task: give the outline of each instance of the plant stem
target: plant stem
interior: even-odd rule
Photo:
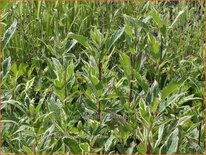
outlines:
[[[179,153],[180,146],[182,139],[182,134],[181,133],[182,127],[180,126],[178,127],[179,131],[178,137],[179,137],[177,148],[176,154],[177,153]]]
[[[98,68],[99,72],[99,82],[101,82],[102,78],[102,64],[100,58],[99,60]],[[101,107],[99,99],[98,100],[98,120],[101,121]]]
[[[131,104],[133,97],[132,99],[133,87],[133,74],[131,76],[130,85],[130,89],[129,100],[130,105]]]
[[[159,85],[160,83],[161,69],[162,60],[163,48],[163,38],[161,35],[161,40],[160,53],[160,58],[158,64],[158,74],[157,81]]]
[[[198,141],[199,147],[201,143],[201,128],[202,124],[201,122],[198,128],[199,132]]]
[[[103,80],[102,79],[102,64],[99,59],[98,71],[99,69],[99,81]]]
[[[64,105],[65,107],[65,102],[67,101],[65,101],[67,94],[67,73],[65,68],[64,79],[64,84],[65,90],[64,101]]]
[[[150,154],[152,153],[151,148],[150,142],[147,146],[147,152],[145,153]]]
[[[135,63],[135,57],[132,53],[130,56],[131,64],[131,73],[130,86],[129,100],[129,104],[131,104],[133,99],[133,95],[132,97],[133,91],[134,79],[134,75],[133,70]]]

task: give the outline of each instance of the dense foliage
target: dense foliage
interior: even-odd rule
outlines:
[[[2,133],[2,152],[7,153],[36,153],[40,154],[47,153],[124,153],[131,154],[159,153],[163,154],[182,153],[204,153],[204,108],[203,99],[204,87],[203,60],[204,38],[204,1],[184,2],[136,2],[132,3],[126,2],[117,3],[113,2],[102,3],[98,2],[37,2],[15,2],[3,5],[2,16],[3,39],[1,43],[3,60],[2,65],[2,103],[1,108],[3,128]]]

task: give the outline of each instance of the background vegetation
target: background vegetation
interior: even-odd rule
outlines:
[[[132,154],[159,153],[163,154],[182,153],[204,153],[204,106],[203,102],[204,84],[203,61],[204,39],[204,1],[185,2],[123,2],[119,3],[111,2],[39,2],[15,2],[5,5],[2,16],[3,39],[1,43],[3,60],[2,69],[2,97],[3,101],[1,107],[3,128],[2,133],[2,149],[4,153],[84,153],[123,153]]]

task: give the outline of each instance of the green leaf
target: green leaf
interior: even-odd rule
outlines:
[[[151,111],[152,113],[156,113],[156,112],[158,108],[158,106],[160,102],[158,98],[156,97],[154,100],[153,105]]]
[[[18,125],[18,122],[17,122],[13,120],[4,120],[6,119],[0,121],[2,123],[15,123],[13,124]]]
[[[1,103],[4,105],[5,103],[5,106],[9,106],[7,105],[10,104],[16,107],[24,113],[27,114],[27,108],[24,106],[25,105],[20,102],[15,100],[9,99],[11,100],[6,100]],[[4,106],[3,107],[2,105],[1,109],[5,107]]]
[[[147,22],[142,21],[132,17],[125,14],[123,14],[124,20],[125,18],[125,23],[130,26],[135,27],[133,26],[139,27],[143,27],[141,28],[145,29],[146,32],[149,32],[150,31],[149,26],[145,23]]]
[[[91,49],[90,45],[87,38],[81,35],[78,35],[73,33],[69,33],[69,36],[77,41],[86,48]]]
[[[23,145],[22,149],[28,154],[33,154],[33,150],[32,152],[31,148],[28,147]]]
[[[154,20],[157,24],[157,25],[159,28],[162,27],[162,22],[160,16],[160,14],[155,10],[154,9],[151,13],[151,15]]]
[[[47,101],[50,112],[54,112],[53,113],[55,117],[55,119],[58,123],[59,122],[61,121],[61,117],[60,113],[61,111],[59,105],[57,105],[57,103],[52,97],[51,99],[47,99]]]
[[[74,66],[73,61],[72,61],[67,68],[67,80],[69,80],[72,76],[74,72]]]
[[[80,145],[79,145],[83,152],[84,153],[89,153],[90,151],[90,147],[88,143],[80,143]]]
[[[176,128],[168,137],[167,139],[161,147],[159,151],[159,154],[175,154],[177,152],[179,137],[178,138],[179,132],[178,128]]]
[[[128,77],[131,75],[131,71],[132,67],[131,69],[131,63],[130,58],[127,54],[123,53],[121,53],[120,58],[120,63],[124,70],[125,75]]]
[[[141,142],[137,147],[138,153],[141,154],[146,154],[146,150],[145,146],[143,142]]]
[[[127,25],[125,25],[125,33],[130,37],[132,37],[133,33],[133,31],[132,27],[131,27]]]
[[[109,151],[112,144],[112,142],[115,138],[115,137],[112,133],[109,138],[107,140],[105,144],[105,151]]]
[[[55,51],[51,45],[46,45],[47,49],[51,52],[51,54],[57,57],[56,51]]]
[[[149,107],[147,106],[143,100],[142,99],[139,105],[140,106],[139,109],[140,115],[141,117],[144,121],[145,126],[149,128],[151,125],[152,121],[152,117],[151,116]]]
[[[116,146],[118,150],[121,154],[125,154],[126,150],[125,146],[122,144],[117,144]]]
[[[53,56],[58,57],[57,54],[57,53],[53,48],[52,46],[47,44],[42,40],[38,38],[38,40],[39,40],[45,45],[48,50]]]
[[[177,22],[180,17],[185,11],[183,10],[181,11],[180,11],[175,19],[169,28],[172,29],[174,26],[176,22],[177,24]]]
[[[164,125],[160,125],[158,131],[158,138],[155,144],[154,149],[156,149],[160,143],[163,137],[164,127]]]
[[[76,45],[77,41],[78,40],[73,40],[75,39],[72,40],[67,42],[67,44],[66,44],[64,53],[67,53],[68,52]]]
[[[35,112],[35,108],[33,104],[31,102],[29,105],[29,111],[32,116]]]
[[[171,143],[167,152],[165,153],[169,154],[173,154],[176,153],[178,145],[179,138],[178,135],[179,131],[177,127],[172,134],[170,138],[171,139]]]
[[[134,72],[135,78],[136,78],[138,83],[140,86],[144,91],[144,92],[148,92],[149,86],[149,84],[146,78],[146,77],[141,76],[138,72]]]
[[[127,149],[126,154],[133,154],[134,149],[136,146],[137,145],[133,142],[129,145],[131,146]]]
[[[174,129],[176,130],[172,133],[171,138],[171,143],[169,148],[167,152],[167,154],[169,154],[176,153],[179,139],[178,134],[179,130],[178,129]]]
[[[51,153],[52,154],[59,150],[60,148],[61,150],[62,144],[63,146],[62,139],[58,139],[60,140],[57,140],[55,144],[53,146]]]
[[[53,64],[55,69],[54,71],[57,77],[58,82],[59,81],[63,81],[63,74],[64,72],[63,67],[59,60],[55,58],[52,57]]]
[[[94,86],[98,85],[99,81],[99,80],[96,76],[92,75],[91,74],[89,78]]]
[[[151,55],[153,58],[153,59],[157,60],[156,61],[160,59],[160,43],[158,43],[158,42],[153,35],[149,34],[148,33],[148,38],[149,42],[151,45],[152,50]]]
[[[146,56],[145,52],[141,52],[141,54],[140,52],[135,63],[135,68],[139,69],[137,70],[140,71],[144,64],[146,60]]]
[[[172,96],[170,98],[169,97],[167,101],[166,99],[166,101],[161,103],[159,107],[159,112],[162,113],[166,108],[175,103],[176,103],[177,100],[181,97],[185,95],[185,93],[179,93],[181,94],[176,94]]]
[[[165,38],[167,33],[167,29],[166,25],[163,25],[160,29],[161,34],[162,34]]]
[[[77,141],[73,139],[66,137],[62,139],[64,140],[63,141],[65,145],[69,148],[70,152],[70,153],[77,154],[81,154],[82,152],[81,148],[79,146]]]
[[[3,62],[3,81],[6,77],[6,76],[9,72],[11,68],[11,57],[6,58]]]
[[[171,83],[167,85],[162,91],[162,99],[164,100],[165,99],[171,94],[175,92],[179,89],[180,85],[180,83]]]
[[[177,126],[181,126],[185,124],[185,122],[187,122],[190,118],[191,120],[192,116],[184,116],[180,118],[177,123]]]
[[[111,38],[107,39],[105,44],[106,44],[107,51],[109,51],[116,41],[121,37],[123,33],[125,28],[123,28],[125,27],[121,28],[113,33],[110,37]]]
[[[191,95],[187,96],[186,96],[180,99],[180,101],[178,103],[179,107],[180,106],[185,103],[189,101],[196,100],[203,100],[203,99],[198,97],[194,97],[194,94]]]
[[[33,86],[35,78],[34,76],[31,80],[27,81],[25,89],[26,92],[28,90]]]
[[[4,34],[2,42],[3,51],[4,49],[10,40],[14,33],[17,27],[17,21],[15,18],[14,21],[10,27],[8,28]]]
[[[148,93],[146,97],[146,102],[148,105],[152,105],[150,104],[154,105],[154,101],[157,102],[159,102],[157,101],[159,100],[155,101],[155,98],[157,98],[159,91],[159,86],[156,80],[155,80],[151,86],[151,88],[150,88]]]
[[[14,63],[13,63],[11,67],[11,72],[14,74],[12,75],[17,75],[18,74],[17,71],[18,73],[17,64],[16,62]]]
[[[25,74],[26,72],[26,70],[28,66],[27,64],[21,63],[19,66],[18,75],[19,77]]]
[[[89,109],[95,111],[97,111],[97,107],[91,100],[87,99],[85,99],[85,106]]]
[[[93,31],[91,31],[90,35],[92,39],[92,40],[95,44],[97,48],[101,48],[100,47],[103,37],[102,33],[95,27]]]

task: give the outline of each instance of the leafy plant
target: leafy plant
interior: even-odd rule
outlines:
[[[1,44],[3,61],[1,73],[2,81],[2,104],[1,108],[2,120],[2,153],[31,154],[63,154],[67,153],[78,154],[165,154],[204,153],[204,107],[203,100],[204,88],[203,59],[204,39],[204,2],[197,1],[193,2],[180,1],[176,2],[123,2],[119,3],[109,2],[46,2],[41,1],[37,2],[21,2],[3,3],[2,20],[3,35]]]

